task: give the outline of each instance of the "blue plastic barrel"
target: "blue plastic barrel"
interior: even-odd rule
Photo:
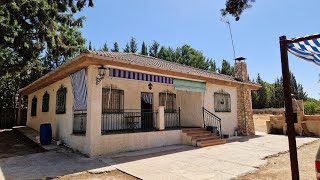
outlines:
[[[40,127],[40,141],[41,145],[47,145],[51,144],[52,136],[52,131],[51,124],[47,123],[49,124],[41,124]]]

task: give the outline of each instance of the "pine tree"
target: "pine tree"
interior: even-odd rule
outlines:
[[[110,50],[113,52],[119,52],[119,47],[117,42],[115,42],[114,45],[113,49]]]
[[[234,67],[230,65],[230,64],[227,60],[223,60],[222,65],[220,72],[221,74],[230,75],[230,76],[233,75]]]
[[[137,44],[135,38],[132,37],[130,41],[130,52],[132,53],[136,53],[138,50]]]
[[[164,60],[168,60],[169,59],[169,55],[166,47],[165,46],[161,46],[161,47],[157,56],[159,58]]]
[[[149,55],[153,57],[158,57],[158,51],[160,44],[156,41],[152,42],[154,43],[149,47]]]
[[[207,58],[207,63],[209,67],[208,68],[209,71],[213,72],[217,72],[217,68],[216,63],[212,58],[208,59]]]
[[[146,46],[144,41],[143,41],[141,49],[141,55],[146,55],[147,57],[148,53],[147,50],[147,46]]]
[[[123,50],[123,52],[128,53],[130,52],[130,46],[128,42]]]
[[[47,51],[54,59],[59,58],[61,60],[65,61],[73,57],[81,51],[84,47],[85,39],[83,38],[79,29],[83,26],[84,16],[80,16],[76,17],[75,14],[83,9],[87,2],[89,2],[89,6],[93,6],[92,0],[61,1],[29,0],[10,1],[6,0],[4,1],[0,1],[0,12],[1,16],[0,31],[0,49],[1,53],[0,58],[0,78],[8,73],[14,75],[30,70],[30,67],[38,63],[39,57]]]
[[[109,49],[107,43],[108,42],[105,42],[102,49],[104,51],[109,51]]]

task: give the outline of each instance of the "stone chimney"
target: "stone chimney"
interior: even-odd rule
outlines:
[[[234,69],[235,73],[235,78],[240,81],[244,81],[242,82],[248,81],[248,77],[247,68],[246,62],[236,61]]]
[[[238,130],[238,134],[243,135],[254,135],[255,131],[253,119],[252,104],[251,94],[251,90],[247,85],[243,84],[237,86],[237,106],[238,106],[237,110]],[[236,80],[244,82],[248,82],[248,75],[246,62],[244,62],[245,58],[241,57],[235,59],[236,61],[234,69],[234,73]]]

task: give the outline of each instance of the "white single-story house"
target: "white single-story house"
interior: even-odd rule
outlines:
[[[27,126],[39,131],[40,125],[46,123],[51,123],[53,138],[61,141],[72,148],[90,156],[123,152],[176,144],[193,144],[185,136],[185,134],[192,136],[191,141],[195,138],[208,142],[211,137],[198,135],[207,130],[219,137],[254,134],[251,99],[251,91],[260,89],[259,85],[248,81],[246,62],[239,62],[235,63],[235,77],[215,73],[151,57],[128,53],[86,50],[78,56],[37,80],[19,91],[20,96],[28,96]],[[202,128],[200,132],[183,131],[183,128]]]

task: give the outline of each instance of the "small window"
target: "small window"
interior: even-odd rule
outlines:
[[[115,89],[103,88],[102,91],[102,113],[119,113],[123,112],[124,108],[124,92],[123,90]]]
[[[159,93],[159,105],[161,106],[165,106],[165,112],[175,112],[176,110],[176,94],[168,92],[169,93],[163,92],[165,93]]]
[[[31,112],[31,116],[36,116],[37,112],[36,113],[37,109],[37,98],[35,97],[33,97],[32,101]]]
[[[64,114],[66,111],[66,97],[67,89],[63,86],[61,86],[57,92],[56,103],[56,114]]]
[[[48,91],[46,91],[43,96],[42,103],[42,112],[48,112],[49,110],[49,94],[46,92]]]
[[[214,95],[214,106],[215,112],[231,112],[231,101],[230,94],[223,91],[218,91],[220,92],[215,92]]]

